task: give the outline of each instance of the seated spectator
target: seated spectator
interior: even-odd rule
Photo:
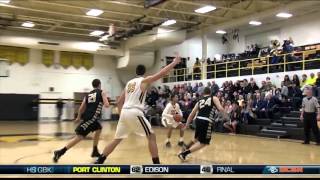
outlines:
[[[297,88],[298,86],[300,89],[300,82],[299,78],[297,74],[295,74],[293,75],[292,84],[295,84]]]
[[[298,87],[294,82],[292,85],[292,105],[294,109],[295,110],[299,110],[301,106],[302,102],[302,98],[303,98],[302,92],[300,88],[301,87]]]
[[[313,86],[314,85],[315,85],[317,77],[316,77],[314,73],[310,73],[310,77],[308,78],[307,79],[307,85]]]
[[[267,100],[266,109],[266,117],[270,119],[273,119],[274,117],[274,115],[277,111],[278,113],[278,109],[280,102],[279,98],[273,97],[271,93],[268,93],[266,96],[266,102]]]
[[[193,93],[193,89],[190,82],[189,82],[187,86],[187,92],[189,93]]]
[[[198,91],[198,87],[199,85],[196,81],[195,85],[192,90],[193,93],[197,93]]]
[[[239,95],[239,100],[237,100],[237,102],[241,108],[244,108],[244,101],[245,103],[243,96],[244,95]]]
[[[266,107],[267,103],[264,97],[261,97],[261,94],[259,93],[256,94],[256,99],[254,100],[253,107],[253,111],[257,116],[259,118],[264,118],[266,117],[265,113],[266,111]]]
[[[320,72],[318,72],[317,75],[316,83],[315,84],[316,88],[316,92],[318,93],[316,93],[319,100],[320,96]]]
[[[200,82],[199,85],[197,93],[201,96],[203,95],[203,92],[205,87],[204,87],[202,82]]]
[[[255,81],[251,81],[250,84],[249,89],[250,87],[250,93],[253,94],[257,92],[258,90],[259,92],[259,87],[257,85]]]
[[[266,81],[262,81],[262,84],[260,90],[261,93],[265,93],[269,91],[270,91],[270,89],[267,85]]]
[[[307,76],[308,75],[304,74],[302,75],[302,79],[300,84],[302,89],[304,89],[304,86],[307,85]]]
[[[253,111],[253,106],[252,106],[253,104],[251,100],[247,102],[244,101],[243,103],[242,112],[243,121],[247,124],[253,124],[256,119],[256,116]]]
[[[287,86],[286,87],[284,80],[281,84],[281,96],[283,99],[287,99],[289,94],[289,90]]]
[[[292,83],[288,75],[285,75],[283,83],[284,86],[289,87]]]
[[[236,134],[237,129],[237,125],[239,124],[241,116],[241,111],[239,106],[237,102],[233,102],[232,104],[232,108],[230,114],[230,121],[225,122],[223,125],[223,126],[229,130],[230,130],[231,133]]]

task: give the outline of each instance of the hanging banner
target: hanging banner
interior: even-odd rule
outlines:
[[[72,58],[72,65],[77,69],[78,69],[82,66],[83,62],[83,54],[81,53],[73,53]]]
[[[72,52],[67,52],[64,51],[60,52],[60,62],[61,66],[65,67],[63,68],[68,68],[72,63]]]
[[[94,65],[93,55],[92,54],[88,54],[84,53],[83,56],[83,66],[88,70],[90,70]]]
[[[54,51],[50,50],[42,50],[42,62],[45,66],[49,67],[54,64]]]
[[[20,65],[24,65],[28,63],[29,61],[29,49],[25,48],[17,47],[15,49],[16,54],[16,58],[15,62],[19,63]]]

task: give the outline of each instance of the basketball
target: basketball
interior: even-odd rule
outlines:
[[[175,114],[173,117],[173,118],[176,122],[180,122],[182,120],[182,116],[179,114]]]

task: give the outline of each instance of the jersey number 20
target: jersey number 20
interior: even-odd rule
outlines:
[[[199,108],[201,109],[206,106],[211,106],[212,99],[210,98],[209,98],[206,100],[203,99],[199,101]]]

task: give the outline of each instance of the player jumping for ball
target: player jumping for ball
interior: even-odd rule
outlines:
[[[136,69],[136,73],[138,77],[131,80],[127,83],[125,88],[118,100],[118,108],[120,115],[114,139],[106,146],[101,156],[97,160],[94,164],[103,164],[106,159],[113,151],[117,147],[121,141],[129,136],[129,134],[134,133],[140,136],[147,136],[149,150],[151,154],[153,163],[156,164],[160,164],[155,134],[151,127],[151,125],[144,115],[144,109],[145,95],[150,84],[162,78],[180,62],[180,57],[177,55],[173,62],[163,68],[157,73],[153,75],[145,77],[145,73],[146,69],[143,65],[138,65]]]
[[[179,146],[183,146],[184,142],[183,141],[184,132],[182,128],[184,127],[184,124],[180,122],[182,118],[183,115],[179,105],[178,102],[178,95],[174,95],[173,93],[170,98],[171,101],[168,103],[163,111],[162,116],[162,125],[166,127],[168,127],[168,131],[166,143],[166,147],[171,147],[171,143],[170,140],[172,133],[173,129],[176,128],[180,129],[180,138],[178,144]]]
[[[92,82],[93,90],[84,98],[80,106],[77,117],[75,121],[77,123],[81,121],[81,117],[84,120],[75,128],[76,135],[66,146],[59,150],[54,151],[53,162],[57,163],[61,156],[65,154],[65,152],[77,144],[87,136],[91,132],[95,132],[94,138],[93,149],[91,157],[99,157],[100,155],[97,148],[102,127],[98,121],[101,117],[101,113],[103,106],[108,108],[109,104],[108,99],[105,92],[101,90],[101,81],[98,79],[94,79]]]
[[[186,144],[185,150],[178,155],[179,158],[184,161],[189,154],[197,151],[210,144],[213,127],[213,125],[214,121],[218,118],[218,111],[223,114],[226,119],[228,117],[227,116],[223,108],[220,103],[219,99],[215,96],[211,96],[211,92],[210,88],[206,87],[204,90],[204,96],[201,98],[199,100],[193,109],[187,120],[187,122],[184,129],[188,128],[190,124],[193,120],[197,114],[196,120],[195,121],[196,127],[194,139],[187,146]]]

